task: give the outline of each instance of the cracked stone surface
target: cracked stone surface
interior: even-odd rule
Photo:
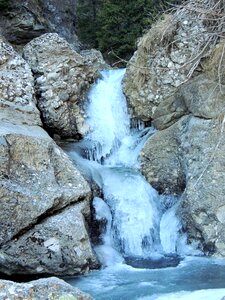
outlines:
[[[52,274],[63,275],[84,273],[90,269],[98,267],[89,239],[86,225],[86,221],[90,216],[90,207],[91,191],[88,184],[69,158],[62,150],[41,127],[40,113],[36,107],[36,100],[34,90],[34,82],[30,66],[12,48],[5,40],[0,39],[0,105],[1,109],[0,116],[0,249],[0,269],[2,273],[11,274]]]
[[[33,40],[24,47],[24,57],[29,64],[34,74],[35,78],[36,89],[38,96],[38,106],[41,112],[43,121],[45,125],[52,133],[56,133],[63,137],[78,137],[84,135],[89,128],[85,122],[85,117],[83,107],[87,92],[93,82],[97,79],[98,73],[92,66],[92,61],[89,61],[72,49],[71,45],[57,34],[53,33],[43,35]]]

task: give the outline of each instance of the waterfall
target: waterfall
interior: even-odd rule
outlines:
[[[88,141],[91,141],[90,157],[95,160],[99,160],[103,157],[110,155],[114,149],[118,147],[124,137],[128,134],[129,128],[129,118],[127,112],[126,102],[120,86],[122,77],[124,76],[125,70],[121,69],[116,72],[112,70],[102,72],[102,78],[95,87],[91,89],[89,96],[90,101],[87,109],[88,123],[91,129],[90,133],[84,138]]]
[[[145,128],[139,124],[130,129],[130,122],[127,110],[126,100],[122,92],[121,82],[125,72],[125,69],[102,71],[102,77],[91,90],[88,97],[88,103],[86,108],[87,120],[90,130],[86,137],[79,143],[75,144],[69,149],[69,153],[79,167],[98,184],[104,194],[104,201],[96,197],[93,202],[96,213],[96,217],[106,219],[107,223],[103,245],[97,247],[96,252],[102,257],[111,254],[109,258],[105,259],[104,264],[108,265],[120,261],[118,251],[124,257],[152,257],[157,254],[174,253],[181,252],[184,247],[184,238],[179,220],[175,217],[177,199],[171,196],[169,210],[162,204],[164,200],[146,181],[139,171],[138,155],[146,140],[156,131],[152,128]]]

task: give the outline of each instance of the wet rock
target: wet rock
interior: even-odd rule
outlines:
[[[46,34],[31,41],[24,49],[24,56],[32,69],[35,77],[36,87],[36,91],[38,95],[38,107],[41,111],[43,123],[50,132],[58,134],[62,137],[76,137],[78,138],[86,133],[88,129],[84,119],[84,113],[82,107],[87,92],[91,85],[97,77],[96,71],[85,61],[83,57],[73,50],[67,42],[56,34]]]
[[[125,263],[135,268],[148,269],[157,269],[171,267],[177,267],[179,264],[181,260],[182,259],[178,256],[171,256],[167,255],[169,256],[164,256],[157,258],[150,258],[130,257],[125,257]]]
[[[186,170],[186,188],[182,198],[179,214],[188,233],[189,240],[199,240],[202,244],[203,249],[206,254],[213,254],[221,256],[225,256],[225,240],[224,197],[225,189],[223,183],[225,179],[224,164],[225,166],[224,157],[225,146],[224,131],[224,124],[217,120],[204,120],[192,117],[187,124],[186,130],[182,135],[181,145],[183,154],[183,159]]]
[[[180,131],[186,122],[186,117],[185,119],[162,131],[158,131],[150,138],[149,138],[141,152],[140,158],[141,162],[141,169],[143,174],[151,185],[161,193],[166,194],[173,194],[180,195],[183,191],[185,187],[185,176],[182,163],[182,154],[179,150],[180,143],[179,138]]]
[[[45,279],[41,279],[27,283],[15,283],[11,281],[0,280],[0,295],[1,299],[27,300],[32,299],[44,300],[48,299],[69,300],[91,300],[92,298],[87,294],[82,292],[78,289],[71,286],[62,280],[54,277]]]
[[[224,164],[224,155],[225,147],[223,119],[203,119],[192,116],[187,116],[180,119],[178,122],[164,130],[156,132],[148,141],[143,149],[142,158],[142,170],[148,181],[157,189],[164,194],[171,193],[176,193],[181,194],[183,186],[184,192],[181,197],[180,206],[177,213],[183,224],[183,228],[187,232],[189,242],[198,241],[201,249],[205,253],[209,255],[225,256],[224,197],[225,192],[223,183],[225,179]],[[155,178],[159,179],[155,182]]]

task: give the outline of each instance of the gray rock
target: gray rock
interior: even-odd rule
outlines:
[[[151,138],[149,138],[141,152],[140,158],[141,162],[141,169],[143,174],[151,185],[161,193],[166,194],[171,194],[180,195],[183,191],[185,187],[185,175],[183,170],[182,159],[182,153],[179,152],[179,148],[180,144],[179,138],[180,132],[187,121],[187,118],[184,119],[170,127],[166,129],[161,131],[157,131]]]
[[[224,124],[217,120],[204,120],[192,117],[187,124],[186,130],[181,136],[181,144],[183,155],[183,161],[186,168],[186,188],[182,198],[179,214],[183,220],[184,226],[188,232],[189,240],[199,240],[202,244],[203,249],[206,254],[213,254],[221,256],[225,256],[225,203],[224,199],[225,189],[224,185],[225,177],[224,167],[225,167],[224,155],[225,147]]]
[[[4,280],[0,280],[0,299],[27,300],[31,299],[42,300],[50,299],[55,300],[91,300],[92,298],[87,294],[82,292],[78,289],[71,286],[62,280],[54,277],[45,279],[41,279],[27,283],[15,283],[11,281]]]
[[[90,198],[90,188],[86,182],[63,151],[60,149],[42,129],[33,127],[26,128],[23,127],[17,128],[17,132],[11,133],[10,126],[15,127],[7,122],[4,133],[3,131],[4,125],[2,124],[0,132],[2,137],[0,147],[2,155],[0,162],[1,163],[0,192],[0,201],[1,211],[5,211],[0,217],[0,244],[5,243],[17,235],[23,230],[36,223],[38,218],[51,211],[57,210],[70,204],[81,200]],[[25,130],[29,130],[29,134],[24,135]],[[27,211],[24,219],[23,211]]]
[[[166,99],[158,106],[153,114],[154,123],[155,127],[159,129],[163,129],[175,123],[180,117],[184,115],[191,114],[197,117],[208,119],[216,118],[225,112],[224,102],[225,92],[225,85],[220,85],[219,87],[217,78],[214,79],[212,76],[210,79],[208,73],[202,74],[189,81],[181,87],[170,97]]]
[[[94,69],[98,70],[102,70],[111,68],[104,60],[104,59],[101,52],[95,49],[86,50],[82,50],[79,54],[88,62],[88,64],[92,65]]]
[[[0,36],[0,105],[0,120],[8,121],[9,119],[15,124],[24,124],[41,125],[40,114],[36,106],[36,100],[34,92],[34,80],[29,66],[21,56],[17,54],[9,44]]]
[[[90,203],[91,191],[88,184],[67,156],[41,127],[40,113],[36,107],[36,100],[34,92],[34,81],[30,67],[21,56],[16,53],[10,45],[1,38],[0,43],[0,148],[0,267],[1,273],[10,274],[52,274],[63,275],[84,273],[91,268],[96,268],[98,264],[92,251],[86,227],[86,219],[90,219]],[[70,48],[71,57],[66,59],[74,59],[77,64],[83,63],[83,59]],[[61,51],[68,51],[68,44],[56,35],[61,44]],[[46,63],[46,73],[52,78],[48,71],[51,66]],[[81,86],[83,88],[82,82],[78,82]],[[79,76],[85,76],[81,72]]]
[[[41,274],[68,275],[81,274],[86,272],[93,268],[97,268],[99,265],[93,253],[85,226],[84,217],[90,216],[90,205],[88,201],[84,201],[73,205],[50,217],[45,218],[44,221],[40,222],[17,239],[15,239],[5,244],[0,251],[0,271],[9,275],[16,274]]]
[[[158,130],[147,142],[143,149],[141,156],[141,168],[148,181],[161,193],[181,195],[181,199],[178,214],[188,235],[188,242],[198,241],[200,249],[207,255],[225,256],[225,215],[224,186],[225,176],[224,161],[225,91],[225,77],[224,67],[225,63],[224,48],[224,41],[213,40],[210,29],[204,21],[205,15],[197,16],[195,11],[189,8],[192,2],[188,2],[172,16],[167,16],[155,25],[140,39],[137,51],[129,63],[124,83],[124,90],[127,96],[132,117],[147,121],[151,121]],[[202,10],[207,3],[201,1],[195,1],[201,4]]]
[[[139,41],[137,50],[131,59],[128,65],[124,81],[124,91],[127,97],[130,111],[132,117],[145,121],[151,121],[154,113],[157,107],[176,92],[178,87],[190,79],[198,75],[198,72],[194,72],[199,64],[196,56],[203,51],[202,56],[209,54],[214,43],[209,43],[207,48],[207,43],[210,37],[210,31],[207,27],[202,18],[197,17],[196,12],[181,7],[174,15],[165,15],[163,20],[159,20]]]
[[[185,188],[181,198],[180,206],[178,210],[178,216],[182,220],[183,226],[188,235],[188,242],[198,241],[201,249],[205,254],[214,254],[217,256],[225,256],[225,205],[224,198],[225,190],[224,185],[225,175],[224,168],[225,164],[224,159],[225,143],[223,119],[211,119],[207,120],[192,116],[187,116],[182,118],[173,125],[161,131],[156,132],[147,142],[143,149],[141,158],[142,164],[142,171],[150,183],[157,189],[164,194],[171,193],[181,194],[183,188]]]
[[[69,42],[73,44],[73,46],[76,50],[80,50],[80,43],[76,35],[76,0],[64,0],[63,2],[59,0],[38,0],[40,1],[32,0],[27,1],[25,0],[16,0],[18,1],[9,0],[10,5],[8,9],[0,12],[0,22],[1,32],[6,38],[10,42],[15,45],[23,45],[35,38],[47,32],[55,32],[59,34]]]
[[[71,47],[67,42],[56,34],[46,34],[31,41],[24,49],[24,56],[30,65],[35,76],[36,82],[36,90],[39,95],[38,100],[38,106],[42,114],[42,119],[45,125],[51,132],[56,133],[63,137],[78,137],[86,133],[88,129],[84,119],[82,107],[87,90],[97,77],[96,71],[77,53]]]

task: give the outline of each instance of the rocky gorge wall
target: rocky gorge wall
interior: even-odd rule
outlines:
[[[91,246],[87,230],[86,220],[90,219],[90,209],[91,191],[88,184],[66,155],[43,129],[40,117],[45,111],[40,113],[35,104],[38,104],[35,80],[31,71],[32,66],[27,63],[2,37],[0,43],[1,60],[0,71],[0,104],[1,108],[0,123],[0,150],[1,154],[0,165],[0,206],[1,210],[0,223],[0,272],[10,275],[15,274],[47,274],[68,275],[85,272],[89,269],[98,267],[98,263]],[[50,34],[47,38],[56,51],[55,38],[62,43],[64,48],[61,54],[65,61],[69,60],[72,50],[67,42],[58,36]],[[74,60],[85,68],[89,68],[80,55],[74,52]],[[25,56],[32,61],[32,45],[28,45]],[[42,80],[45,84],[41,91],[48,90],[46,86],[45,69],[42,65]],[[84,74],[79,72],[71,75],[74,79]],[[68,104],[59,95],[58,101],[62,101],[66,108]],[[68,120],[65,115],[70,113],[64,107],[64,120]],[[41,42],[38,48],[41,52]],[[78,83],[82,85],[81,78]],[[60,130],[60,125],[55,126]],[[41,39],[45,40],[45,34]],[[46,50],[46,56],[50,55]],[[96,73],[93,69],[91,74]],[[59,52],[61,46],[59,42]]]
[[[80,44],[75,34],[76,21],[75,0],[61,1],[22,1],[9,1],[9,8],[0,12],[0,211],[0,273],[2,278],[16,275],[18,279],[24,276],[38,277],[53,275],[58,276],[80,274],[99,267],[99,263],[92,249],[89,233],[88,223],[91,218],[90,206],[93,193],[89,185],[65,153],[48,134],[79,139],[88,129],[84,121],[83,103],[88,90],[99,75],[98,70],[106,65],[100,52],[96,50],[85,50],[80,54],[75,50],[80,50]],[[0,297],[18,299],[48,299],[91,299],[91,297],[55,278],[30,283],[26,285],[1,280]]]
[[[7,40],[15,46],[19,46],[19,49],[34,38],[35,38],[45,33],[54,32],[58,34],[72,44],[75,50],[80,50],[80,43],[76,35],[76,0],[67,0],[63,1],[57,0],[16,0],[18,1],[10,0],[8,2],[8,7],[0,12],[0,33],[5,36]]]
[[[218,1],[188,1],[186,5],[178,9],[174,14],[166,15],[140,39],[137,50],[128,65],[127,73],[124,82],[124,91],[127,97],[130,111],[133,117],[153,124],[158,130],[154,136],[147,141],[141,154],[141,166],[142,172],[147,179],[160,193],[180,195],[181,199],[177,213],[182,220],[183,228],[187,233],[189,243],[196,239],[199,243],[199,248],[206,254],[221,256],[225,256],[225,191],[224,186],[225,174],[224,167],[225,161],[224,157],[225,143],[224,135],[225,89],[224,72],[225,68],[224,49],[224,38],[218,38],[219,21],[214,18],[217,13],[224,15],[223,7],[218,6]],[[215,23],[209,23],[213,16]]]

